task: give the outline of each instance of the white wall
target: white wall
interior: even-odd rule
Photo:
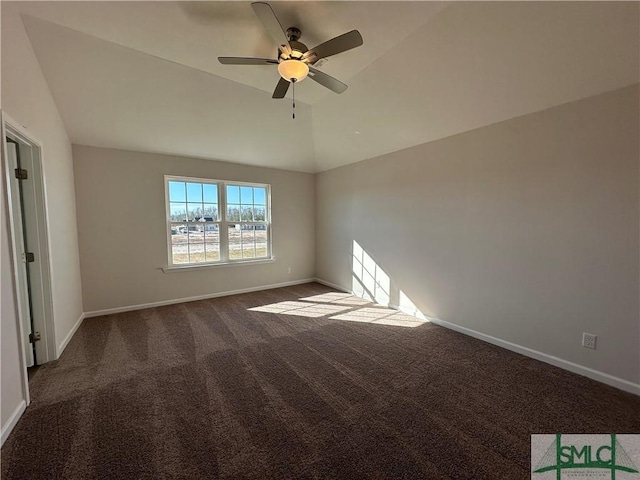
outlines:
[[[352,282],[350,253],[354,239],[392,279],[392,291],[402,291],[427,315],[635,383],[640,384],[639,259],[639,102],[637,85],[606,93],[319,174],[317,178],[316,276],[350,289]],[[594,351],[580,347],[582,331],[598,335],[598,348]]]
[[[49,227],[55,333],[57,345],[61,345],[82,314],[82,301],[77,236],[73,172],[70,143],[63,124],[32,49],[21,19],[12,5],[2,2],[2,110],[18,122],[27,133],[42,143],[43,165]],[[2,426],[5,426],[5,412],[13,411],[17,406],[18,397],[15,382],[20,374],[18,364],[5,358],[5,352],[15,351],[17,339],[10,331],[5,337],[5,328],[13,329],[8,325],[16,321],[10,312],[15,312],[15,304],[11,304],[11,282],[5,280],[11,278],[11,265],[3,260],[2,265],[2,406]],[[3,253],[5,246],[4,239],[8,238],[4,219],[2,225]]]
[[[160,302],[314,278],[315,206],[314,176],[310,174],[227,163],[216,161],[73,145],[73,153],[75,170],[78,220],[84,302],[86,312]],[[173,175],[271,184],[274,263],[201,269],[164,273],[160,267],[167,267],[167,256],[164,175]]]

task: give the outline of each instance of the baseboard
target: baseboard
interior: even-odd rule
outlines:
[[[280,283],[227,291],[191,297],[181,298],[135,305],[92,311],[84,313],[84,318],[88,318],[137,310],[182,303],[202,300],[220,297],[266,290],[291,286],[317,281],[313,278],[309,278],[293,281]]]
[[[313,281],[346,293],[351,293],[351,290],[347,289],[346,288],[328,281],[327,281],[317,277],[313,279]]]
[[[24,412],[26,408],[26,401],[22,400],[14,411],[9,418],[4,426],[2,426],[0,436],[0,446],[3,445],[20,418]]]
[[[503,348],[552,365],[606,384],[631,393],[636,395],[640,395],[640,385],[627,380],[574,363],[542,352],[497,338],[474,330],[432,317],[427,317],[430,322]]]
[[[85,317],[86,319],[86,314],[82,313],[79,318],[70,331],[57,348],[57,353],[56,360],[60,357],[62,353],[67,346],[71,339],[82,323]]]

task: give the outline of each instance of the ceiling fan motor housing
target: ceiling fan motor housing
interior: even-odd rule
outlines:
[[[304,53],[308,52],[308,47],[304,44],[298,41],[301,35],[301,31],[295,27],[288,28],[286,33],[291,49],[291,53],[289,56],[287,51],[278,51],[278,58],[280,62],[285,60],[292,59],[300,59]]]

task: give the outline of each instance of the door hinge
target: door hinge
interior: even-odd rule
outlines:
[[[16,168],[15,170],[15,174],[16,178],[20,180],[24,180],[28,179],[28,171],[25,169],[20,168]]]
[[[34,332],[29,334],[29,343],[35,343],[35,341],[39,341],[41,340],[41,336],[40,332],[36,331]]]
[[[35,257],[33,253],[29,252],[27,252],[23,254],[23,262],[26,263],[31,263],[35,261]]]

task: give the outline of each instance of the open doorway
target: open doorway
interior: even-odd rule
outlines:
[[[40,143],[29,137],[3,115],[3,134],[4,164],[12,245],[14,280],[16,286],[20,334],[26,368],[34,368],[56,358],[51,287],[50,261],[48,243],[48,229],[46,211],[46,205]]]

